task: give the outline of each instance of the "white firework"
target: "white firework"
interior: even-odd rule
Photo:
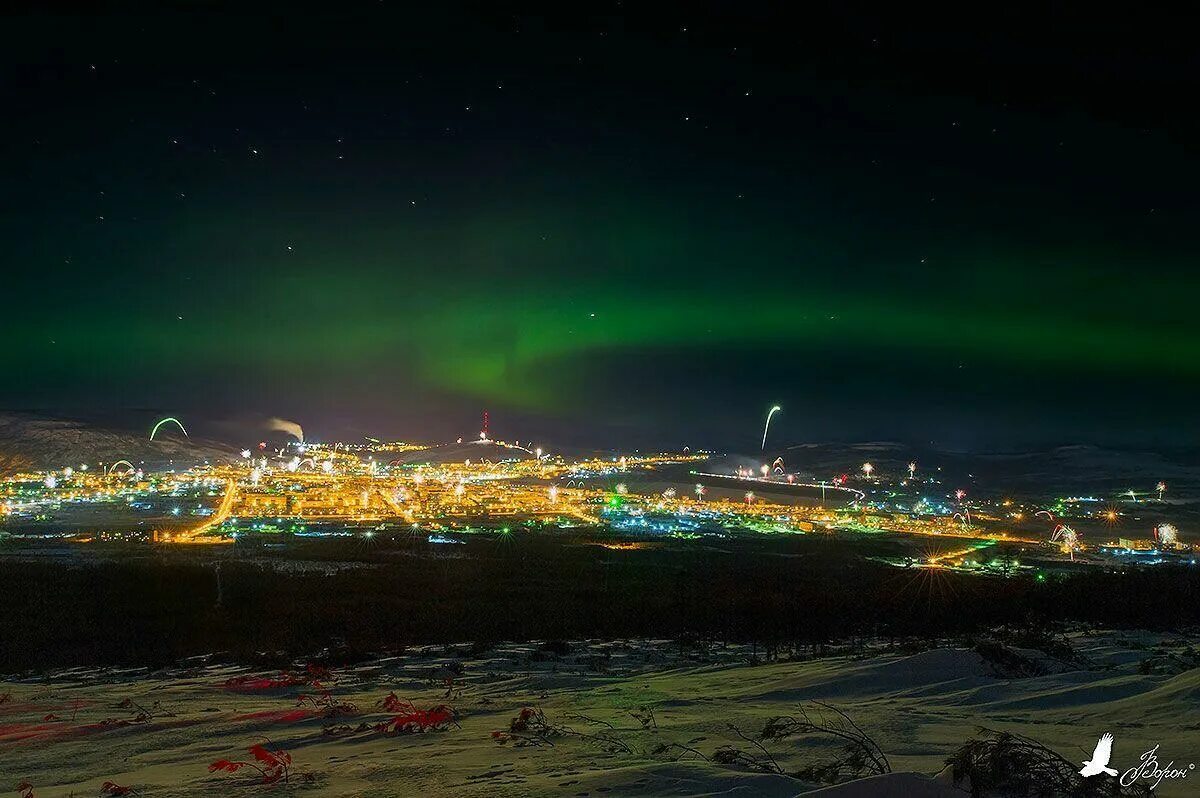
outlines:
[[[1078,532],[1069,526],[1063,525],[1059,525],[1055,529],[1051,539],[1051,543],[1058,543],[1062,552],[1070,554],[1072,561],[1075,552],[1081,549],[1080,538]]]
[[[1078,533],[1071,528],[1067,527],[1063,531],[1061,535],[1060,540],[1064,548],[1067,549],[1074,550],[1078,545]]]

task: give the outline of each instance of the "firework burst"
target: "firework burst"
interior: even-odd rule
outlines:
[[[1173,524],[1165,523],[1155,527],[1155,537],[1161,546],[1166,547],[1173,547],[1178,545],[1178,530]]]

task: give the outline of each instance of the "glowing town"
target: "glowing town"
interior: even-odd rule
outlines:
[[[1013,497],[976,498],[942,481],[939,470],[911,461],[898,473],[887,473],[864,461],[855,473],[812,475],[778,457],[763,462],[702,451],[565,454],[527,442],[493,438],[486,415],[477,438],[444,444],[390,442],[326,443],[306,441],[297,426],[290,442],[271,447],[264,440],[225,459],[183,469],[150,467],[123,459],[11,475],[0,483],[0,535],[12,540],[49,538],[76,544],[137,540],[160,544],[232,544],[244,539],[339,536],[424,538],[430,544],[461,544],[471,535],[551,534],[556,530],[593,531],[596,544],[615,549],[638,549],[662,539],[771,535],[871,536],[903,542],[902,553],[878,557],[899,566],[1004,572],[1109,563],[1193,562],[1193,547],[1182,542],[1174,525],[1158,518],[1167,486],[1161,482],[1140,494],[1135,489],[1106,501],[1095,497],[1069,497],[1041,503]],[[151,428],[150,439],[188,435],[180,419],[164,418]],[[763,429],[762,450],[766,451],[771,417],[780,409],[772,406]],[[1123,530],[1148,527],[1142,536]],[[1088,525],[1102,532],[1080,533]]]

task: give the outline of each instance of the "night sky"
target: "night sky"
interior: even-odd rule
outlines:
[[[487,407],[498,435],[601,445],[685,445],[755,449],[767,406],[784,405],[772,428],[781,442],[888,439],[972,450],[1081,442],[1160,447],[1200,443],[1193,407],[1200,376],[1197,322],[1198,59],[1192,32],[1178,21],[1042,9],[924,15],[852,5],[572,3],[522,6],[347,2],[246,12],[248,4],[164,3],[155,11],[116,4],[99,11],[4,10],[0,189],[3,298],[0,408],[139,422],[162,410],[204,424],[272,415],[299,420],[314,438],[364,434],[421,439],[474,434]]]

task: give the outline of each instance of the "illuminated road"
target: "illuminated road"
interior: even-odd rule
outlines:
[[[763,484],[780,489],[797,488],[821,489],[823,497],[826,491],[839,491],[855,495],[855,501],[865,500],[866,494],[862,491],[855,488],[827,483],[806,483],[782,481],[774,479],[749,476],[739,476],[698,471],[692,471],[692,475],[718,479],[736,483],[749,482]]]
[[[173,539],[177,542],[188,543],[230,543],[231,539],[218,536],[208,536],[204,534],[225,522],[231,515],[237,496],[237,483],[235,479],[227,479],[226,484],[226,491],[219,506],[211,516],[195,528],[179,534]]]

